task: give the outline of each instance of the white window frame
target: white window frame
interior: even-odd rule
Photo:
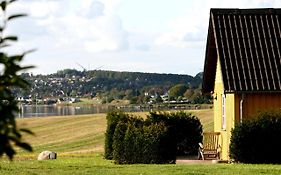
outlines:
[[[226,95],[224,94],[222,94],[222,130],[226,130]]]

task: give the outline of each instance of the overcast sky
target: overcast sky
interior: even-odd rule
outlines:
[[[30,15],[29,17],[16,20],[9,25],[9,32],[16,34],[20,37],[20,43],[17,44],[16,50],[20,52],[35,48],[38,50],[25,58],[24,65],[36,65],[35,69],[30,70],[30,72],[43,74],[54,73],[58,70],[69,68],[74,68],[79,70],[83,70],[81,66],[87,69],[96,69],[122,71],[129,71],[184,74],[195,75],[199,72],[203,71],[206,41],[210,8],[281,8],[281,0],[20,0],[10,7],[10,12],[24,12]]]

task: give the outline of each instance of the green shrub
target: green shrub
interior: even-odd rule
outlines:
[[[142,163],[151,163],[155,164],[168,163],[175,163],[176,157],[176,149],[175,144],[170,144],[169,141],[171,140],[169,135],[167,126],[163,123],[153,123],[148,126],[144,126],[143,129],[143,133],[144,139],[145,139],[141,148],[143,149],[143,159]]]
[[[22,128],[23,129],[19,129],[16,123],[16,114],[20,112],[14,91],[15,89],[20,90],[25,90],[29,88],[29,83],[19,75],[21,72],[25,72],[27,68],[28,69],[34,66],[22,66],[22,62],[25,56],[32,51],[27,51],[21,54],[14,54],[18,51],[14,45],[18,41],[18,37],[10,33],[12,31],[7,29],[9,23],[20,17],[27,16],[24,14],[11,14],[9,9],[11,5],[16,1],[14,0],[1,0],[0,3],[0,116],[0,157],[2,157],[5,153],[11,161],[16,153],[15,147],[19,147],[24,149],[28,151],[32,151],[31,145],[24,140],[22,133],[33,134],[30,130]]]
[[[191,114],[183,111],[179,111],[179,112],[170,113],[160,112],[152,112],[148,117],[148,121],[152,122],[153,123],[164,122],[166,126],[167,125],[169,132],[171,140],[170,139],[169,144],[176,144],[176,153],[178,156],[183,155],[188,155],[197,154],[198,150],[198,143],[203,141],[202,140],[202,125],[199,119]]]
[[[114,159],[116,163],[121,164],[126,163],[126,160],[124,152],[125,148],[124,141],[127,128],[127,123],[123,122],[119,122],[116,127],[115,130],[113,137],[113,141],[112,145],[113,149],[112,155],[113,153],[113,159]]]
[[[115,130],[116,127],[119,121],[123,121],[125,122],[129,119],[129,115],[124,113],[121,111],[114,111],[107,113],[107,117],[106,115],[107,121],[107,127],[105,135],[105,158],[111,160],[113,157],[113,137]]]
[[[190,153],[196,148],[197,151],[198,144],[201,140],[202,126],[199,120],[195,117],[188,113],[181,112],[173,113],[151,113],[146,120],[138,117],[131,116],[122,112],[112,112],[107,115],[108,124],[106,134],[106,143],[105,147],[106,153],[104,157],[114,159],[116,163],[121,164],[143,163],[148,164],[155,163],[159,164],[164,163],[175,163],[177,152],[177,150],[183,150]]]
[[[131,116],[121,111],[112,111],[106,114],[108,115],[106,116],[107,120],[107,127],[105,135],[105,158],[110,160],[113,159],[113,138],[116,127],[119,122],[121,122],[128,123],[126,122],[130,121],[130,123],[137,126],[142,124],[143,119],[140,118],[135,116]]]
[[[175,148],[170,149],[166,143],[169,141],[167,131],[168,133],[167,127],[163,123],[155,124],[147,125],[149,126],[143,125],[139,125],[137,126],[130,123],[131,121],[127,123],[119,123],[116,128],[114,135],[113,146],[114,150],[113,151],[113,157],[116,163],[121,164],[130,164],[141,163],[148,164],[155,163],[159,164],[164,163],[175,163],[175,151],[173,151],[173,155],[168,153],[175,149]]]
[[[280,137],[281,133],[281,112],[265,112],[263,113],[259,113],[253,120],[249,120],[242,123],[237,126],[233,129],[232,134],[230,148],[230,157],[236,161],[244,163],[281,163],[281,152],[278,150],[281,146],[281,141]]]
[[[128,123],[123,144],[124,146],[124,150],[122,150],[122,152],[125,156],[126,160],[127,161],[123,163],[131,164],[134,163],[139,163],[137,155],[138,156],[142,151],[142,149],[138,149],[142,146],[144,140],[142,135],[141,128],[138,128]]]

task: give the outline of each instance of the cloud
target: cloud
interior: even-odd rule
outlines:
[[[174,19],[168,22],[167,26],[168,26],[171,31],[160,34],[155,40],[155,45],[163,45],[176,47],[180,48],[191,47],[189,48],[198,47],[204,47],[207,34],[209,15],[210,8],[267,8],[277,8],[281,6],[281,2],[276,0],[237,0],[233,1],[229,0],[228,1],[216,0],[208,1],[210,0],[203,0],[199,1],[194,1],[186,10],[185,14]]]
[[[127,34],[128,33],[123,30],[121,21],[118,17],[110,16],[104,16],[99,19],[95,21],[89,21],[89,22],[93,22],[92,25],[88,23],[88,33],[89,35],[85,37],[92,36],[91,37],[87,39],[85,38],[86,40],[84,44],[86,50],[90,52],[111,51],[116,51],[123,50],[127,48],[128,48]]]
[[[128,48],[128,33],[123,28],[121,19],[115,14],[116,7],[118,7],[118,1],[113,2],[106,0],[83,0],[83,3],[76,0],[42,0],[40,1],[26,0],[20,2],[16,9],[18,10],[25,11],[30,14],[31,18],[29,22],[32,21],[33,31],[44,31],[45,33],[35,37],[41,38],[43,42],[53,41],[53,43],[48,43],[51,45],[61,49],[74,48],[78,47],[84,51],[92,53],[108,51],[120,51]],[[48,36],[49,40],[46,41],[44,36]]]
[[[150,46],[147,44],[139,44],[135,46],[136,49],[140,51],[149,51],[150,50]]]
[[[281,6],[281,0],[211,0],[189,1],[182,0],[168,1],[154,0],[153,2],[148,0],[139,1],[119,0],[21,0],[13,4],[12,10],[16,12],[25,12],[29,14],[29,17],[18,20],[11,25],[9,23],[10,32],[19,36],[22,42],[18,44],[20,52],[34,48],[39,49],[35,52],[27,56],[28,63],[39,67],[38,73],[52,73],[59,69],[68,68],[77,68],[76,61],[83,65],[105,65],[105,69],[156,72],[185,72],[189,74],[195,74],[202,70],[208,26],[209,14],[210,8],[249,8],[268,7],[277,8]]]
[[[199,14],[202,12],[190,10],[188,9],[184,15],[178,17],[167,24],[169,29],[170,29],[170,32],[162,33],[157,39],[156,37],[155,43],[158,45],[164,45],[182,48],[187,47],[197,47],[197,46],[202,44],[204,41],[206,35],[208,20],[208,14]],[[196,15],[196,20],[195,18]]]
[[[29,7],[30,12],[30,16],[38,18],[42,18],[46,17],[50,14],[53,13],[58,10],[58,4],[59,6],[58,2],[52,1],[47,1],[43,3],[39,1],[34,1],[36,2],[31,3]]]
[[[89,9],[88,16],[89,18],[93,18],[97,17],[102,16],[104,15],[104,11],[105,7],[104,4],[99,1],[96,1],[92,2],[92,3],[90,7],[90,11]]]

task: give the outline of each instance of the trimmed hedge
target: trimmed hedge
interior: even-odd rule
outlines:
[[[124,155],[125,161],[120,162],[119,157],[114,156],[114,160],[118,163],[124,163],[128,164],[139,163],[149,164],[171,163],[175,162],[175,156],[168,156],[167,152],[174,149],[168,148],[166,142],[168,141],[167,128],[163,123],[158,124],[152,124],[148,126],[144,125],[140,127],[136,127],[130,124],[128,125],[123,142],[124,149],[121,151],[120,149],[120,153]]]
[[[147,164],[152,163],[175,163],[176,155],[180,153],[197,153],[198,143],[202,141],[202,126],[198,118],[188,113],[183,112],[169,113],[150,113],[146,120],[141,118],[129,115],[119,111],[120,112],[112,112],[107,115],[108,124],[106,133],[105,146],[105,159],[114,159],[116,163],[121,164],[143,163]]]
[[[170,144],[175,144],[177,150],[176,151],[176,155],[178,156],[189,155],[193,155],[198,153],[198,143],[203,141],[202,140],[202,125],[199,119],[195,116],[190,113],[189,113],[181,111],[172,113],[158,112],[153,112],[148,116],[148,120],[153,123],[164,122],[165,124],[168,128],[171,140],[170,139]]]
[[[120,121],[127,122],[127,121],[130,117],[129,115],[124,113],[121,111],[114,111],[107,113],[106,120],[107,118],[107,127],[105,135],[105,158],[111,160],[113,157],[113,136],[117,125]]]
[[[241,124],[237,126],[232,130],[232,134],[230,148],[230,157],[236,161],[243,163],[281,163],[281,151],[278,149],[281,148],[281,138],[280,140],[281,132],[281,112],[265,112],[263,113],[259,113],[254,119],[246,121]]]
[[[120,164],[125,163],[126,163],[126,157],[124,153],[125,147],[124,143],[126,131],[127,129],[127,124],[123,122],[119,122],[116,127],[115,130],[113,137],[113,141],[112,145],[113,149],[113,158],[116,162]]]
[[[110,160],[113,159],[113,152],[114,148],[113,147],[114,133],[118,124],[118,123],[122,122],[125,124],[129,122],[130,120],[130,123],[136,125],[136,126],[141,125],[142,125],[143,121],[143,119],[135,116],[132,116],[122,111],[112,111],[106,114],[108,115],[106,117],[107,121],[107,127],[105,135],[105,158]]]

